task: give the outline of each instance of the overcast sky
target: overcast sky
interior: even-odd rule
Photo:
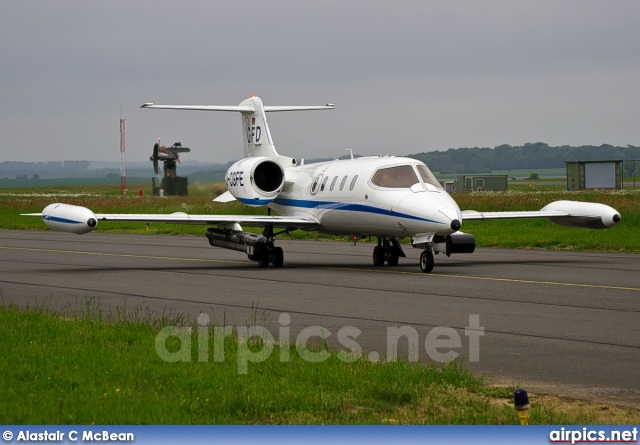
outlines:
[[[242,157],[241,117],[236,113],[156,110],[139,109],[141,103],[236,105],[254,93],[268,105],[337,105],[334,111],[269,114],[269,120],[276,147],[281,154],[305,158],[342,156],[349,147],[359,154],[404,154],[469,146],[490,146],[542,141],[554,145],[640,145],[640,2],[635,0],[435,1],[215,1],[22,1],[3,1],[0,14],[0,136],[2,143],[1,160],[119,160],[119,113],[126,119],[127,160],[147,160],[158,137],[168,144],[179,141],[193,150],[182,159],[225,162]]]

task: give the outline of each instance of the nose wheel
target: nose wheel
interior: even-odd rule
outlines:
[[[421,253],[420,260],[420,267],[421,271],[425,273],[429,273],[433,271],[435,261],[434,260],[434,256],[432,250],[425,250]]]

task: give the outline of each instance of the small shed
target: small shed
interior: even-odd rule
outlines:
[[[606,189],[622,189],[622,160],[604,160],[602,161],[565,161],[566,168],[567,190]]]
[[[457,175],[456,190],[461,191],[508,191],[508,175],[485,175],[479,174],[477,175]]]

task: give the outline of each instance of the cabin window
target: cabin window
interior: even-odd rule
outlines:
[[[318,189],[318,185],[321,179],[322,179],[322,175],[320,175],[315,178],[313,183],[311,187],[311,194],[314,195],[317,193]]]
[[[326,184],[329,178],[328,179],[328,175],[323,181],[320,189],[322,191],[326,190],[325,189]]]
[[[412,166],[410,165],[402,165],[386,168],[382,168],[376,171],[371,180],[371,184],[385,188],[409,188],[415,184],[420,182]]]
[[[358,175],[357,175],[352,179],[349,190],[352,191],[353,191],[355,184],[358,178]]]
[[[419,164],[415,167],[417,167],[419,173],[422,179],[425,184],[430,184],[438,188],[442,188],[442,186],[435,176],[425,164]]]
[[[335,176],[332,181],[330,187],[330,191],[333,191],[338,178],[339,177]]]
[[[346,182],[348,176],[344,176],[344,177],[341,182],[339,190],[342,191]]]

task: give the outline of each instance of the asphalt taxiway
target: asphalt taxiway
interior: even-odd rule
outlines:
[[[371,243],[278,240],[285,253],[285,267],[261,269],[241,253],[209,247],[205,237],[93,234],[80,236],[55,232],[0,231],[0,289],[4,302],[14,302],[20,306],[46,303],[62,310],[82,310],[78,306],[85,297],[94,299],[103,311],[142,308],[158,314],[184,314],[194,318],[206,312],[212,324],[236,326],[258,325],[266,327],[277,340],[280,333],[287,332],[292,342],[306,328],[318,325],[336,351],[348,348],[337,336],[341,328],[352,327],[351,338],[370,358],[389,359],[397,351],[398,355],[429,361],[451,351],[473,368],[489,374],[494,381],[573,397],[640,406],[640,255],[499,249],[480,249],[469,255],[437,256],[433,274],[420,273],[418,262],[420,251],[405,245],[408,258],[402,258],[398,267],[373,267]],[[411,347],[407,337],[393,337],[401,332],[413,335]]]

